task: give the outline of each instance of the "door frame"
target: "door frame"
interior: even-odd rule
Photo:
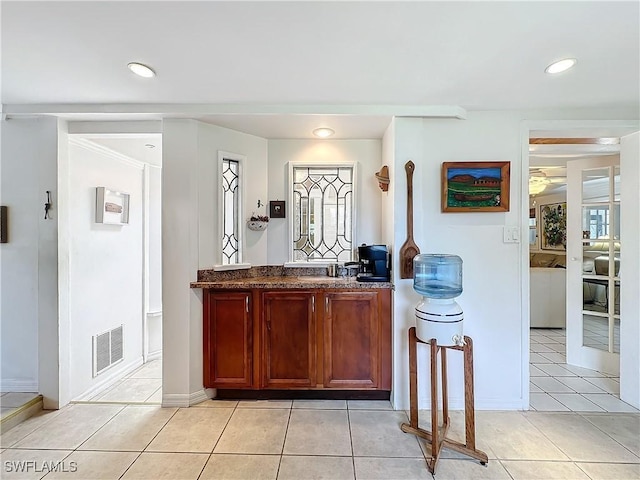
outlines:
[[[521,124],[520,140],[521,146],[521,185],[520,214],[521,238],[528,238],[529,208],[528,182],[529,176],[529,140],[531,132],[541,130],[562,132],[572,130],[599,130],[606,129],[616,131],[618,136],[622,136],[640,130],[640,122],[636,120],[524,120]],[[521,318],[522,322],[521,341],[522,356],[521,373],[521,388],[522,410],[530,410],[530,374],[529,370],[530,360],[530,278],[529,249],[528,242],[520,242],[521,262]],[[624,362],[633,362],[632,352],[623,353],[621,346],[620,361],[621,367]],[[580,137],[585,135],[572,134],[571,137]],[[630,240],[640,243],[640,238]],[[621,392],[623,389],[621,379]],[[634,366],[639,369],[639,365]]]

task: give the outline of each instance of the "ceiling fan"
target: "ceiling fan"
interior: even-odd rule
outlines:
[[[566,167],[536,167],[529,169],[529,195],[537,195],[541,193],[550,185],[554,184],[558,185],[562,184],[562,185],[566,184],[567,179],[566,176]]]

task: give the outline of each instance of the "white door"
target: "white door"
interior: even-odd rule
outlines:
[[[591,369],[618,375],[620,370],[620,250],[621,245],[620,230],[620,162],[618,156],[582,159],[567,162],[567,281],[567,363]]]

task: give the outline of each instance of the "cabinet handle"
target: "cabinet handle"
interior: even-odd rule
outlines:
[[[249,297],[247,297],[249,296],[245,297],[246,310],[246,313],[249,313]]]
[[[315,312],[315,296],[312,296],[312,312]]]
[[[329,298],[327,297],[325,297],[325,311],[328,312],[329,308]]]

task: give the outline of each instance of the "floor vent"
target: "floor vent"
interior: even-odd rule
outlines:
[[[123,360],[123,324],[118,327],[92,337],[93,347],[93,377],[95,377],[109,368]]]

